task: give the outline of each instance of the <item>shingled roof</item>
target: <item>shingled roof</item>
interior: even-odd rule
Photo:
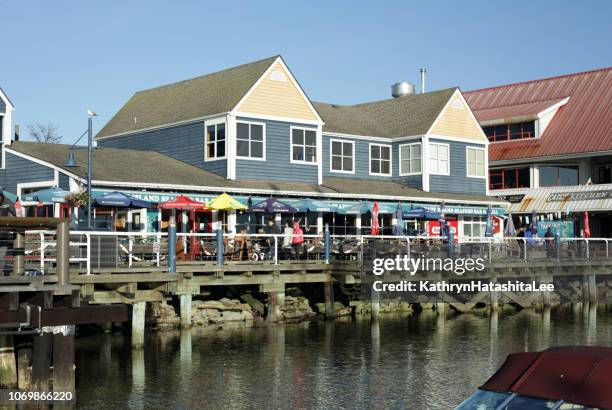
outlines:
[[[250,190],[265,190],[272,194],[280,192],[298,192],[314,196],[321,194],[337,194],[353,196],[357,198],[366,198],[374,196],[383,196],[419,199],[425,201],[436,199],[443,199],[447,201],[500,203],[504,203],[499,199],[482,195],[469,195],[426,192],[391,181],[378,181],[374,183],[370,180],[329,177],[324,178],[322,185],[311,183],[283,181],[241,180],[230,180],[210,172],[156,152],[135,150],[95,147],[93,155],[93,180],[114,183],[154,184],[161,189],[164,185],[209,188],[230,192]],[[87,151],[85,147],[78,147],[75,152],[77,167],[66,167],[65,164],[71,145],[19,141],[13,143],[7,148],[48,163],[84,179],[87,172]]]
[[[96,136],[97,138],[179,122],[227,112],[232,110],[242,98],[278,57],[274,56],[269,58],[227,69],[195,78],[137,92],[129,100],[102,129]]]
[[[426,134],[457,88],[450,88],[422,94],[412,94],[396,98],[348,106],[322,103],[313,103],[325,123],[323,131],[346,134],[392,138]]]

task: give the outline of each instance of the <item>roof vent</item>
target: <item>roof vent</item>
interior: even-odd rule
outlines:
[[[415,85],[411,83],[407,82],[400,82],[396,83],[391,86],[392,92],[392,96],[395,98],[402,97],[402,96],[415,94]]]

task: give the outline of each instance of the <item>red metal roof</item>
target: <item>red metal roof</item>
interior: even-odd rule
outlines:
[[[517,117],[535,115],[564,100],[562,97],[558,99],[548,100],[518,104],[501,107],[487,108],[482,110],[474,111],[474,114],[479,122],[516,118]]]
[[[537,139],[492,143],[489,147],[489,160],[494,161],[606,151],[612,151],[612,67],[596,70],[472,91],[463,94],[478,118],[479,114],[488,121],[493,119],[491,113],[497,112],[499,119],[504,118],[506,113],[518,111],[511,106],[519,106],[518,113],[524,108],[531,112],[542,105],[534,103],[557,101],[569,97],[569,101],[559,109],[542,135]]]
[[[564,347],[553,348],[537,353],[530,352],[510,354],[500,369],[483,385],[480,389],[501,392],[511,392],[526,396],[557,400],[563,399],[567,402],[601,408],[612,408],[612,348],[602,347]]]

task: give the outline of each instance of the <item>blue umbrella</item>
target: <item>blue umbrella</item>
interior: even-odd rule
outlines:
[[[137,199],[127,195],[120,192],[115,191],[99,196],[94,199],[95,204],[102,206],[117,207],[123,207],[146,208],[152,208],[153,204],[149,202],[142,200]]]
[[[1,192],[5,198],[12,202],[16,202],[17,198],[17,195],[5,190],[2,190]]]
[[[298,212],[298,209],[286,203],[282,202],[275,198],[271,197],[267,199],[252,206],[248,211],[254,212],[277,213],[294,213]]]
[[[403,212],[403,219],[429,219],[433,220],[440,219],[441,213],[428,210],[424,208],[414,208]]]
[[[71,193],[66,190],[59,188],[55,187],[53,188],[48,188],[44,189],[24,195],[22,198],[23,201],[40,202],[48,204],[53,203],[61,203],[65,202],[65,197]]]
[[[395,217],[396,221],[395,225],[393,227],[393,235],[397,236],[401,236],[404,234],[403,229],[403,221],[402,217],[403,215],[403,211],[401,203],[398,202],[395,213]]]
[[[292,204],[296,208],[301,212],[337,212],[337,207],[329,204],[323,201],[316,200],[308,198],[304,198]]]
[[[492,237],[493,235],[493,224],[492,211],[492,207],[489,205],[487,209],[486,222],[485,237]]]

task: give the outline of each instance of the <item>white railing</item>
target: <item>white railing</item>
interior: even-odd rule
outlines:
[[[303,244],[293,244],[282,234],[262,234],[224,233],[223,237],[223,253],[221,261],[247,261],[277,264],[282,261],[297,260],[348,260],[363,261],[367,246],[373,244],[384,244],[383,251],[416,256],[425,255],[430,256],[479,257],[492,262],[499,260],[575,259],[595,259],[610,258],[610,238],[563,238],[558,241],[554,238],[517,238],[481,237],[461,238],[457,241],[449,242],[446,237],[371,235],[330,235],[327,253],[324,234],[305,234]],[[79,266],[88,274],[103,268],[154,266],[161,269],[168,264],[168,233],[119,232],[99,231],[70,231],[70,264]],[[217,262],[218,258],[217,233],[176,233],[178,263],[199,262]],[[27,231],[30,238],[37,237],[38,244],[30,244],[31,260],[36,261],[43,272],[55,265],[55,231]]]

